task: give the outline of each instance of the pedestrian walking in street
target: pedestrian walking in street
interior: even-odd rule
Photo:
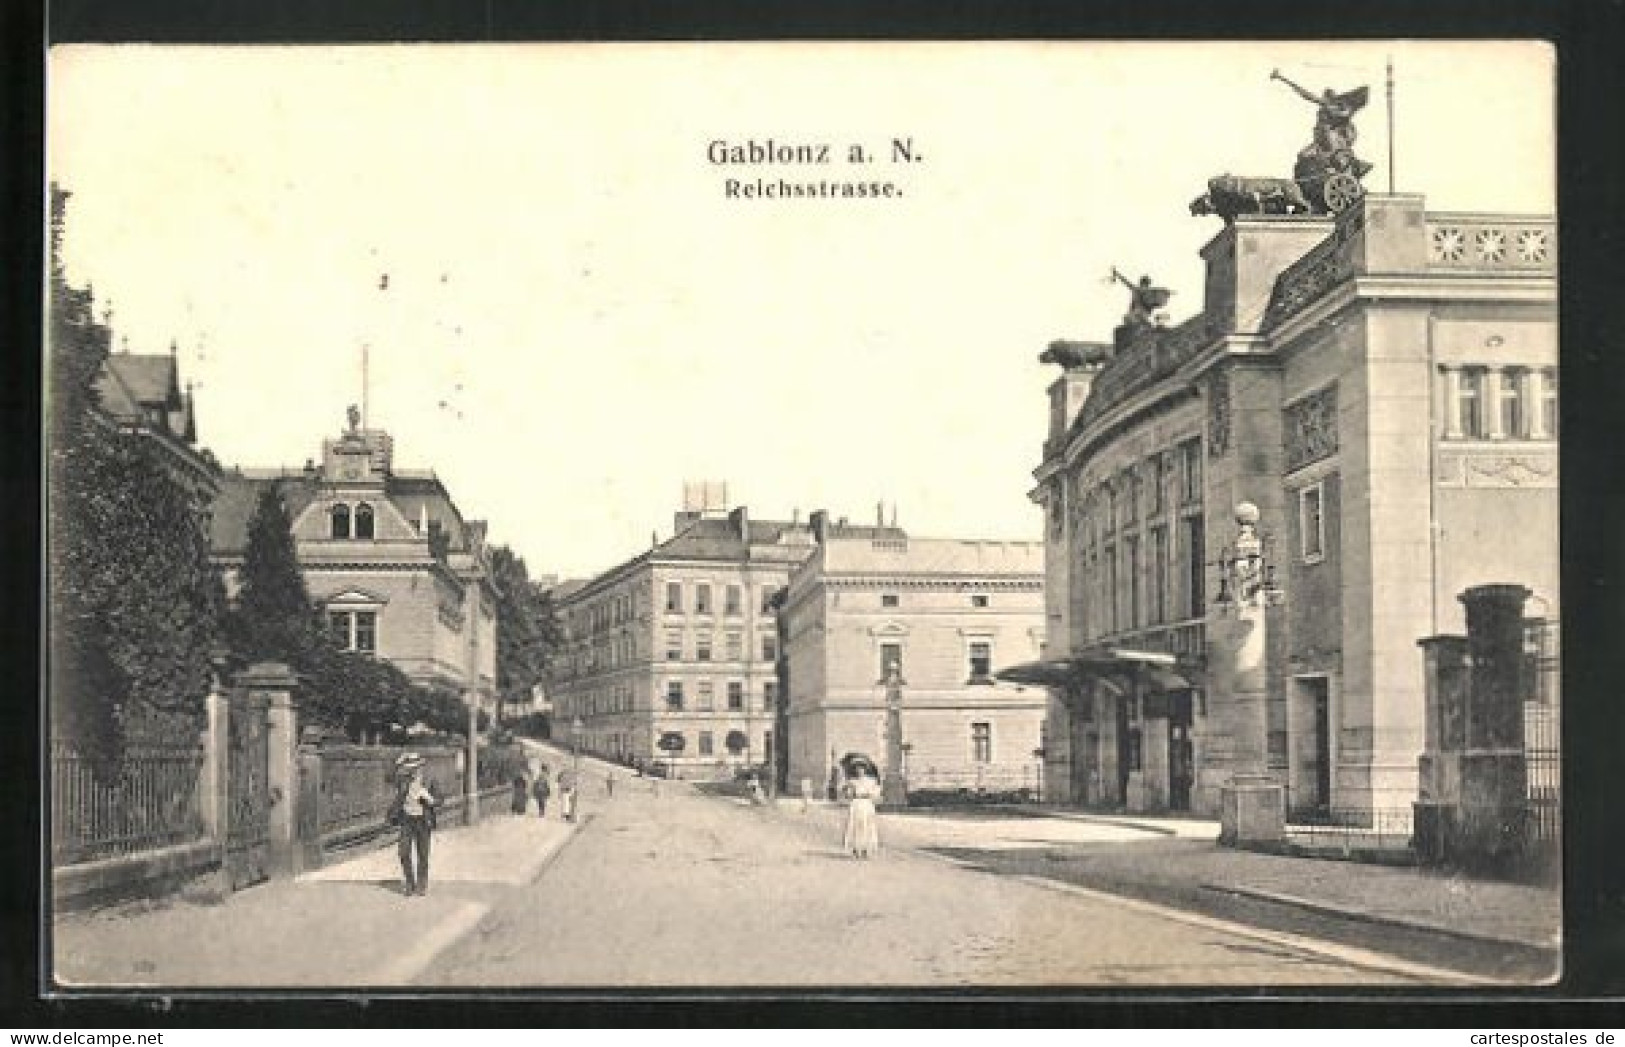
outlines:
[[[537,777],[532,790],[537,803],[539,817],[545,819],[547,805],[551,792],[547,771],[544,767],[541,773]]]
[[[613,771],[606,772],[605,781],[606,798],[613,799],[615,783],[615,776]]]
[[[803,814],[809,813],[811,804],[813,797],[813,785],[812,780],[808,777],[802,777],[800,780],[800,789],[802,801],[802,805],[801,809]]]
[[[530,795],[529,783],[523,772],[515,774],[512,785],[511,811],[514,815],[523,816],[527,811]]]
[[[559,773],[559,785],[561,797],[561,816],[567,821],[574,822],[576,818],[576,810],[578,791],[578,784],[575,772],[570,770],[564,770]]]
[[[405,895],[425,895],[428,889],[431,840],[435,824],[435,811],[440,802],[424,779],[424,761],[419,754],[408,752],[396,759],[397,794],[389,816],[399,825],[398,855],[402,871]]]
[[[881,791],[878,781],[863,768],[849,780],[844,790],[848,799],[848,814],[843,845],[844,849],[856,858],[865,859],[872,858],[878,849],[878,829],[875,802]]]

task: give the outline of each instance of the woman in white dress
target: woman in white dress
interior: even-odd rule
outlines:
[[[881,791],[878,781],[865,772],[861,771],[848,782],[845,789],[849,802],[848,813],[843,848],[858,859],[872,858],[878,849],[878,829],[875,802]]]

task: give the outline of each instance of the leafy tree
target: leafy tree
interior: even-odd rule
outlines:
[[[491,573],[496,592],[498,619],[497,654],[497,689],[499,702],[523,701],[535,685],[543,681],[560,638],[560,631],[550,598],[530,580],[524,560],[506,546],[493,546],[491,553]]]
[[[233,653],[242,661],[275,660],[303,670],[312,671],[320,644],[315,614],[298,561],[288,510],[276,483],[262,489],[248,525],[236,607],[229,620]]]
[[[50,689],[54,731],[76,743],[102,774],[112,769],[132,735],[169,735],[197,728],[209,682],[209,653],[217,638],[219,580],[208,561],[208,542],[196,497],[167,467],[147,439],[123,433],[101,412],[95,386],[112,342],[109,324],[95,319],[93,293],[68,285],[60,257],[67,194],[53,186],[48,318],[48,428],[47,537],[50,604]]]

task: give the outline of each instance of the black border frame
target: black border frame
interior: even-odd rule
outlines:
[[[4,918],[8,947],[0,957],[6,1024],[73,1027],[506,1025],[643,1026],[1199,1027],[1355,1025],[1369,1027],[1618,1027],[1623,1010],[1605,998],[1625,994],[1625,873],[1620,872],[1625,810],[1614,774],[1625,738],[1625,716],[1609,685],[1622,677],[1625,624],[1618,587],[1625,554],[1624,458],[1607,423],[1621,402],[1625,333],[1620,99],[1625,99],[1625,4],[1620,0],[1442,0],[1423,6],[1401,0],[1197,3],[1192,0],[1068,3],[906,0],[882,7],[854,2],[548,3],[543,0],[144,0],[58,0],[49,8],[5,4],[7,175],[5,315],[14,343],[4,395],[4,520],[28,555],[5,561],[14,614],[1,632],[13,665],[40,664],[40,365],[43,190],[44,43],[49,42],[276,43],[447,41],[811,40],[1462,38],[1540,38],[1558,47],[1563,407],[1562,557],[1565,612],[1564,688],[1576,698],[1565,716],[1565,974],[1557,987],[1468,996],[1444,991],[1415,996],[1227,993],[919,992],[842,997],[723,992],[664,997],[631,991],[588,997],[498,993],[421,998],[219,994],[39,999],[38,884],[42,868],[37,803],[14,786],[5,826]],[[15,688],[0,731],[14,782],[39,780],[35,689]]]

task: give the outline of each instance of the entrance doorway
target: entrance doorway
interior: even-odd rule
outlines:
[[[1297,707],[1305,735],[1296,751],[1303,763],[1302,770],[1295,776],[1307,792],[1303,806],[1318,815],[1329,815],[1331,806],[1331,783],[1332,765],[1330,699],[1329,679],[1324,676],[1296,677]]]
[[[1131,772],[1138,769],[1139,761],[1140,733],[1138,728],[1131,726],[1129,705],[1135,698],[1131,695],[1118,695],[1113,700],[1116,714],[1115,733],[1117,744],[1116,774],[1115,778],[1116,792],[1109,800],[1114,806],[1127,807],[1128,785]]]
[[[1191,736],[1192,722],[1192,692],[1187,690],[1170,693],[1169,698],[1169,808],[1174,811],[1189,811],[1191,806],[1191,794],[1194,781],[1194,749]]]

